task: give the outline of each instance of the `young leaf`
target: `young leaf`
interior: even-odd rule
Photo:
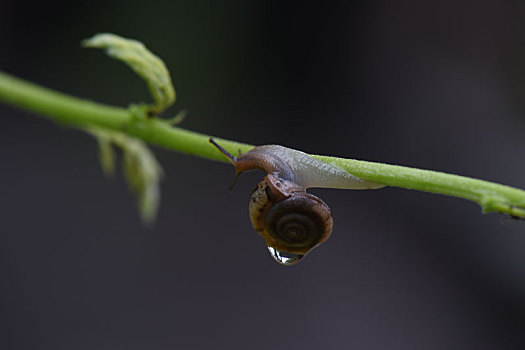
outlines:
[[[106,176],[113,176],[115,172],[115,156],[113,147],[110,141],[106,136],[101,134],[96,135],[98,141],[99,147],[99,159],[101,167],[103,171]]]
[[[117,131],[105,129],[97,127],[89,127],[85,129],[98,139],[100,150],[100,161],[105,174],[114,172],[114,157],[112,145],[119,147],[123,153],[123,168],[125,177],[129,187],[137,196],[139,209],[143,222],[149,224],[154,221],[158,209],[160,198],[159,186],[162,175],[162,170],[154,155],[149,149],[144,142]]]
[[[152,112],[159,113],[174,103],[176,96],[169,72],[162,60],[151,52],[140,42],[135,40],[124,38],[114,34],[108,33],[101,33],[83,41],[82,46],[90,48],[102,48],[111,57],[124,62],[134,70],[147,84],[156,105],[151,107]]]

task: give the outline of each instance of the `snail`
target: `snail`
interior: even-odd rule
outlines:
[[[247,170],[260,169],[268,173],[256,187],[250,196],[249,209],[250,220],[254,228],[264,239],[271,255],[277,262],[283,265],[291,265],[296,263],[314,248],[326,241],[331,235],[333,227],[333,219],[330,208],[319,198],[306,192],[306,188],[315,187],[349,189],[377,189],[384,185],[360,179],[337,167],[314,158],[303,152],[278,145],[268,145],[258,146],[243,154],[239,153],[238,157],[234,156],[210,138],[210,142],[222,153],[226,156],[236,169],[236,173],[230,190],[240,174]]]

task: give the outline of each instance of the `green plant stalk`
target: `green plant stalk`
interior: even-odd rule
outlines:
[[[217,161],[227,162],[226,158],[214,147],[209,142],[209,136],[173,126],[169,123],[160,119],[146,117],[147,109],[136,105],[128,108],[110,106],[74,97],[54,91],[0,72],[0,100],[13,106],[45,116],[60,123],[75,127],[84,128],[93,125],[126,133],[152,144],[183,153]],[[507,186],[461,176],[432,171],[366,161],[314,155],[318,159],[340,167],[359,178],[380,183],[385,185],[436,193],[458,197],[477,202],[485,212],[495,211],[517,217],[525,218],[525,191]],[[249,151],[254,146],[224,139],[216,138],[217,142],[232,153]]]

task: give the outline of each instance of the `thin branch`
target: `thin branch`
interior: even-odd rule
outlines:
[[[57,92],[0,72],[0,100],[13,106],[45,116],[57,122],[80,128],[96,126],[119,131],[152,144],[176,151],[216,161],[226,162],[229,160],[208,142],[210,136],[172,126],[169,122],[147,116],[147,109],[142,106],[133,106],[129,108],[121,108],[92,102]],[[325,156],[314,156],[317,158],[342,168],[357,177],[391,186],[443,194],[462,198],[477,202],[485,212],[495,211],[516,217],[525,218],[525,191],[507,186],[461,176],[432,171],[379,163]],[[246,152],[255,146],[232,141],[214,138],[220,145],[233,154],[239,151]]]

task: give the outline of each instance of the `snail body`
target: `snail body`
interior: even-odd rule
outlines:
[[[383,185],[361,179],[348,173],[342,169],[317,159],[303,152],[278,145],[265,145],[263,146],[258,146],[246,153],[236,157],[234,161],[229,157],[239,174],[246,170],[259,169],[283,179],[293,182],[305,188],[310,188],[314,187],[321,188],[354,189],[375,189],[383,187]]]
[[[306,192],[306,188],[315,187],[350,189],[368,189],[384,187],[382,185],[360,179],[339,168],[314,158],[303,152],[276,145],[257,146],[248,152],[236,157],[232,155],[210,138],[211,143],[217,147],[230,161],[236,169],[236,175],[232,187],[240,174],[245,171],[255,169],[260,169],[268,173],[256,187],[250,196],[249,209],[250,220],[254,228],[264,239],[271,255],[279,264],[290,265],[297,262],[312,249],[326,241],[331,235],[333,227],[333,218],[329,207],[319,198]]]

